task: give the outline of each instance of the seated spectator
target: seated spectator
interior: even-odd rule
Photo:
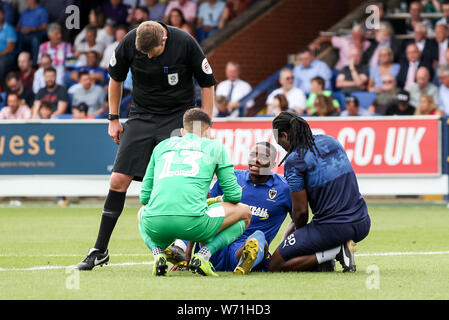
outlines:
[[[417,71],[419,67],[426,67],[429,71],[432,78],[432,66],[427,61],[423,59],[419,50],[415,43],[410,43],[406,48],[406,57],[407,61],[401,62],[400,68],[399,72],[397,76],[397,83],[398,87],[406,89],[412,84],[416,81],[415,76]]]
[[[226,117],[230,115],[232,110],[229,107],[229,102],[226,98],[226,97],[221,95],[217,95],[215,98],[215,105],[214,107],[216,115],[214,116],[219,117]]]
[[[444,116],[444,112],[438,109],[437,104],[435,104],[433,97],[429,95],[422,95],[419,100],[419,104],[417,106],[415,113],[415,115],[437,115],[441,117]]]
[[[47,35],[50,40],[41,44],[39,48],[38,63],[40,63],[40,60],[43,54],[48,54],[52,58],[52,62],[53,66],[64,66],[67,59],[73,56],[72,47],[70,43],[62,41],[62,37],[61,26],[56,23],[50,23],[47,29]]]
[[[331,97],[327,97],[323,95],[318,95],[315,100],[314,104],[315,112],[311,115],[313,116],[317,116],[321,117],[326,116],[339,116],[340,113],[338,109],[333,105]]]
[[[325,83],[323,78],[319,76],[315,77],[311,80],[311,86],[310,84],[311,91],[306,102],[306,113],[309,115],[315,113],[314,104],[315,100],[318,95],[323,95],[328,97],[332,96],[332,91],[328,90],[324,90],[324,87]],[[332,101],[334,106],[340,110],[340,105],[337,99],[333,99]]]
[[[90,10],[88,16],[89,22],[75,38],[74,45],[75,47],[86,41],[86,31],[91,28],[96,28],[96,41],[104,47],[114,42],[114,33],[113,26],[116,24],[110,19],[106,19],[103,11],[101,7],[99,7]]]
[[[194,1],[188,0],[171,0],[166,7],[164,15],[164,22],[168,21],[169,14],[173,8],[177,8],[181,10],[187,22],[188,23],[192,26],[194,26],[196,18],[197,18],[197,5]]]
[[[385,115],[389,116],[394,115],[414,115],[416,109],[412,106],[409,103],[409,94],[408,92],[404,90],[400,90],[400,91],[397,95],[397,104],[393,105],[392,105],[386,110]]]
[[[12,72],[8,73],[5,80],[6,88],[6,93],[9,94],[13,93],[18,94],[18,95],[20,99],[20,104],[22,105],[26,105],[30,107],[32,106],[34,99],[34,93],[29,89],[23,86],[23,84],[18,73],[16,72]]]
[[[345,110],[343,110],[340,114],[340,116],[369,116],[371,115],[369,111],[365,109],[360,107],[359,102],[359,101],[356,97],[352,96],[349,96],[345,98]]]
[[[251,4],[251,0],[227,0],[225,9],[223,11],[219,24],[219,29],[223,28],[227,23],[244,12],[245,11],[246,11]]]
[[[439,88],[439,108],[443,111],[445,115],[449,115],[449,65],[441,66],[438,70],[438,74],[439,80],[441,84]]]
[[[437,43],[438,47],[438,61],[437,66],[441,66],[447,64],[446,56],[446,52],[448,48],[449,27],[445,24],[440,24],[435,27],[435,39]]]
[[[22,45],[22,49],[30,52],[32,57],[33,65],[37,65],[39,47],[41,43],[45,37],[45,33],[47,26],[49,22],[49,16],[46,10],[39,5],[37,0],[26,0],[27,5],[27,9],[23,11],[18,22],[16,29],[21,33],[22,37],[21,43]]]
[[[97,116],[102,114],[106,111],[105,102],[106,94],[102,87],[96,86],[92,75],[85,71],[81,71],[79,74],[79,83],[74,85],[67,92],[72,95],[72,105],[78,105],[82,103],[87,104],[89,108],[88,115],[93,115]]]
[[[285,68],[280,71],[279,80],[281,87],[271,92],[268,96],[266,102],[267,106],[269,106],[273,103],[273,99],[276,95],[281,94],[285,95],[288,101],[289,107],[299,114],[303,114],[306,109],[306,97],[303,91],[293,86],[294,80],[292,69]]]
[[[20,53],[17,60],[18,60],[19,75],[21,80],[24,87],[30,90],[32,90],[35,70],[32,65],[31,55],[29,54],[30,53],[25,51]]]
[[[198,10],[196,32],[197,38],[200,43],[205,39],[210,36],[218,30],[219,23],[223,12],[226,5],[223,1],[211,0],[207,0],[200,5]]]
[[[368,82],[369,71],[367,65],[361,65],[361,54],[360,50],[356,48],[352,48],[349,53],[349,65],[343,68],[340,73],[337,77],[336,82],[336,87],[346,94],[350,94],[353,92],[366,90]]]
[[[0,81],[3,81],[6,73],[10,70],[10,66],[14,63],[14,56],[13,52],[17,41],[17,35],[13,27],[7,23],[4,19],[4,12],[2,7],[0,5]]]
[[[403,55],[401,60],[406,62],[406,57],[404,53],[408,45],[412,43],[416,44],[420,52],[422,60],[427,62],[431,66],[438,64],[438,45],[434,39],[427,38],[427,30],[425,25],[421,23],[415,23],[414,30],[413,39],[406,39],[404,42]]]
[[[93,119],[94,117],[93,115],[89,116],[88,115],[88,109],[89,109],[88,105],[84,103],[80,103],[79,105],[76,105],[72,107],[73,120],[74,119]]]
[[[432,33],[432,23],[430,20],[422,18],[423,8],[423,7],[420,1],[412,1],[409,6],[409,10],[410,18],[405,19],[404,21],[404,25],[401,31],[397,33],[413,35],[415,26],[416,24],[421,23],[425,26],[429,35],[433,34]]]
[[[449,2],[447,1],[446,1],[441,4],[441,10],[439,10],[443,13],[443,17],[439,19],[436,23],[436,27],[437,26],[441,24],[445,24],[448,25],[449,23]]]
[[[348,38],[349,37],[335,36],[328,36],[320,37],[318,40],[311,44],[310,49],[312,50],[319,49],[320,45],[325,42],[330,42],[334,48],[339,50],[339,59],[334,68],[340,71],[346,66],[348,66],[350,58],[350,53],[351,49],[356,48],[363,54],[370,46],[371,44],[365,37],[364,31],[361,25],[355,24],[352,29],[352,36]]]
[[[170,13],[167,24],[176,27],[185,31],[192,35],[194,37],[196,37],[195,32],[194,34],[193,30],[186,21],[183,14],[181,10],[177,8],[173,8]]]
[[[146,7],[142,6],[144,7],[138,7],[132,10],[132,12],[129,16],[127,20],[128,24],[130,25],[130,29],[133,29],[138,27],[141,23],[149,20],[149,11]]]
[[[167,5],[166,3],[163,3],[158,0],[145,0],[145,5],[149,12],[149,20],[158,21],[162,21],[164,17],[165,10]]]
[[[15,26],[17,22],[18,18],[18,14],[16,6],[16,3],[15,3],[11,1],[6,1],[0,0],[0,7],[4,13],[4,21],[5,21],[11,26]]]
[[[252,89],[250,84],[245,81],[240,79],[240,66],[237,62],[229,61],[226,66],[225,72],[227,80],[225,80],[219,83],[216,88],[216,95],[224,95],[229,102],[228,105],[231,110],[232,110],[231,115],[233,117],[238,116],[240,104],[239,100],[240,100],[251,92]],[[252,107],[254,105],[254,101],[251,100],[247,102],[245,107],[248,108]]]
[[[31,111],[29,107],[20,103],[20,99],[17,93],[12,93],[7,96],[7,105],[0,110],[0,120],[22,120],[31,118]]]
[[[300,63],[293,69],[294,81],[294,86],[302,90],[306,94],[310,93],[310,85],[313,78],[318,76],[322,77],[325,81],[325,89],[329,90],[331,86],[332,71],[331,70],[326,63],[320,60],[316,59],[310,49],[305,49],[299,52]]]
[[[372,105],[368,109],[369,113],[373,115],[385,115],[387,109],[393,106],[397,105],[397,100],[396,100],[399,90],[396,85],[396,79],[392,75],[388,74],[382,77],[383,91],[377,94],[375,99]]]
[[[393,53],[391,49],[387,47],[384,47],[379,50],[379,64],[375,66],[370,68],[369,76],[370,76],[368,84],[368,91],[375,92],[377,93],[382,91],[382,77],[386,74],[390,74],[395,77],[397,76],[400,67],[399,64],[393,63]]]
[[[69,101],[69,97],[66,88],[57,84],[56,79],[56,69],[50,66],[44,70],[44,77],[46,85],[44,88],[40,89],[36,95],[32,110],[33,114],[33,118],[36,118],[41,104],[46,101],[51,103],[52,111],[52,116],[56,116],[60,114],[64,114],[67,109]]]
[[[104,49],[104,45],[101,43],[96,41],[97,36],[97,32],[95,27],[88,27],[86,31],[85,41],[75,46],[74,57],[78,59],[76,65],[79,67],[86,66],[87,59],[86,54],[90,51],[96,51],[99,55],[101,59]]]
[[[106,70],[108,69],[109,63],[112,56],[120,41],[126,36],[127,32],[127,28],[124,26],[118,26],[115,31],[115,42],[107,46],[105,50],[101,61],[99,65],[99,67],[100,67]]]
[[[43,54],[40,61],[40,65],[39,67],[34,74],[34,75],[32,90],[35,95],[40,89],[45,87],[44,70],[47,68],[52,66],[52,60],[49,54]],[[60,65],[54,67],[56,71],[56,83],[59,85],[64,85],[64,67]]]
[[[371,68],[378,65],[380,49],[384,47],[390,48],[392,50],[393,58],[393,62],[399,62],[400,60],[402,48],[402,40],[397,38],[393,36],[393,32],[390,25],[385,22],[381,22],[378,29],[375,29],[374,34],[375,39],[373,40],[371,44],[362,56],[362,64],[368,64]]]
[[[277,116],[280,112],[287,111],[291,112],[296,113],[295,109],[289,108],[289,102],[287,98],[284,94],[276,94],[273,98],[271,103],[268,106],[267,111],[267,115]]]
[[[416,82],[409,86],[407,90],[410,95],[410,105],[417,107],[419,103],[421,95],[430,95],[438,105],[438,87],[430,82],[430,74],[427,68],[421,66],[416,73]]]
[[[98,53],[95,51],[89,51],[86,55],[86,66],[77,67],[71,72],[70,77],[71,82],[79,82],[79,73],[82,71],[89,73],[95,84],[102,86],[106,85],[108,82],[108,74],[106,70],[99,67],[98,64]]]
[[[39,109],[38,119],[51,119],[52,115],[52,107],[51,103],[47,101],[43,101],[40,106]]]
[[[106,18],[113,19],[114,23],[119,25],[122,24],[126,24],[127,22],[128,10],[128,6],[124,5],[121,0],[110,0],[105,3],[105,4],[103,8]]]
[[[423,0],[421,1],[423,8],[423,12],[426,13],[436,13],[441,12],[441,3],[439,3],[446,0]]]

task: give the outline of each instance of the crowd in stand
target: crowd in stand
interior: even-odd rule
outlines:
[[[10,119],[99,118],[106,117],[108,110],[107,90],[109,78],[107,71],[110,60],[117,45],[125,36],[128,31],[138,26],[141,22],[149,20],[161,21],[184,30],[201,42],[246,10],[256,0],[94,0],[90,1],[72,0],[0,0],[0,119]],[[67,16],[66,9],[70,4],[83,8],[88,7],[88,22],[82,29],[71,33],[65,26]],[[124,86],[123,98],[128,102],[132,86],[130,77]]]
[[[380,10],[380,24],[373,30],[366,30],[364,25],[355,23],[350,36],[321,36],[307,48],[298,53],[300,63],[291,69],[287,68],[281,70],[279,77],[279,88],[268,94],[265,108],[256,115],[263,116],[276,116],[280,111],[289,110],[305,116],[429,115],[449,115],[449,1],[411,1],[408,7],[410,18],[392,21],[385,18],[385,5],[381,2],[376,3]],[[249,84],[240,79],[233,82],[227,74],[227,87],[239,92],[230,94],[226,91],[217,93],[220,104],[216,110],[216,116],[223,117],[235,116],[236,102],[252,90]],[[328,43],[338,52],[338,60],[332,69],[324,62],[315,58],[315,53],[324,43]],[[424,12],[441,12],[443,17],[434,21],[421,17]],[[226,105],[226,101],[234,102]]]

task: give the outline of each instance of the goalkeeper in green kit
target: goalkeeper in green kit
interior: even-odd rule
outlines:
[[[186,110],[183,119],[182,137],[172,137],[159,143],[154,150],[141,186],[140,203],[145,206],[138,212],[139,230],[143,239],[154,255],[153,275],[158,276],[167,275],[167,258],[164,251],[176,238],[204,244],[198,253],[193,255],[189,264],[189,269],[204,276],[217,276],[209,259],[211,255],[231,243],[243,233],[251,220],[251,212],[247,205],[240,203],[242,192],[234,173],[234,167],[230,161],[223,145],[219,142],[207,138],[212,124],[211,120],[207,113],[198,108]],[[215,173],[223,191],[222,201],[207,206],[206,199],[214,174]]]

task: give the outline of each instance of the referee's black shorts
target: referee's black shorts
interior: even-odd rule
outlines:
[[[172,135],[180,135],[179,129],[183,127],[183,117],[185,110],[167,115],[145,115],[144,117],[132,116],[127,120],[123,127],[123,132],[121,136],[120,143],[112,171],[115,172],[133,176],[133,180],[142,181],[146,171],[153,150],[157,144]]]

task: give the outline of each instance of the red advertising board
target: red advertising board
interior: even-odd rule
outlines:
[[[440,140],[439,119],[435,117],[377,117],[375,118],[328,118],[323,120],[315,118],[306,118],[314,134],[325,134],[335,137],[342,144],[355,171],[359,175],[440,175]],[[224,144],[233,162],[237,169],[246,169],[249,149],[258,141],[270,141],[279,148],[278,162],[286,153],[276,144],[271,125],[271,120],[224,121],[214,122],[212,136]],[[283,168],[277,168],[276,172],[283,173]]]

